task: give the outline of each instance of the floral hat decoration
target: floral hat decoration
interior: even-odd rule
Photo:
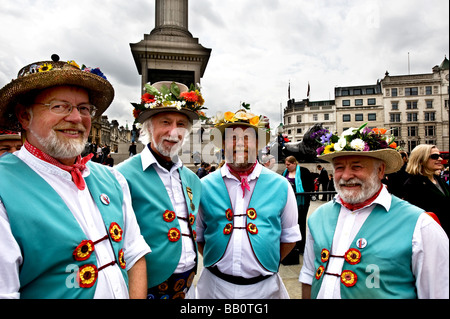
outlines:
[[[133,113],[135,121],[142,124],[146,120],[157,113],[166,112],[177,112],[186,115],[191,121],[199,119],[208,119],[202,110],[207,108],[203,106],[205,102],[200,91],[201,89],[199,85],[193,85],[189,88],[182,83],[166,81],[161,81],[153,84],[147,83],[144,87],[144,93],[141,98],[141,103],[131,103],[134,107]]]
[[[33,91],[42,90],[56,86],[69,85],[81,87],[87,90],[89,94],[90,102],[97,107],[96,116],[101,115],[109,106],[113,100],[114,96],[114,90],[112,86],[99,68],[91,68],[84,65],[80,66],[74,61],[60,61],[59,55],[53,54],[51,57],[52,61],[44,61],[32,63],[24,67],[19,71],[16,79],[14,79],[0,90],[0,126],[8,129],[15,130],[19,129],[18,122],[16,118],[14,108],[27,94]]]
[[[371,129],[367,127],[367,122],[358,128],[350,128],[346,130],[339,136],[330,132],[326,129],[320,130],[312,134],[312,138],[314,138],[322,145],[317,150],[317,154],[320,159],[330,162],[335,158],[341,156],[358,155],[371,157],[383,160],[386,164],[385,174],[389,174],[397,171],[403,166],[403,161],[398,151],[400,149],[395,142],[394,137],[386,134],[388,131],[383,128],[375,128]]]
[[[258,135],[258,149],[261,149],[269,143],[270,139],[270,130],[269,117],[262,115],[256,115],[250,112],[250,104],[242,103],[242,108],[235,112],[219,112],[212,118],[214,126],[215,126],[211,134],[213,136],[217,135],[222,137],[222,139],[212,139],[215,146],[222,149],[222,142],[224,137],[225,129],[234,126],[245,126],[254,128]]]

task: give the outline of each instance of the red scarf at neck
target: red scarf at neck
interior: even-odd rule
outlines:
[[[24,146],[31,154],[38,158],[70,173],[73,181],[79,190],[84,190],[86,185],[81,173],[86,167],[86,163],[92,158],[94,154],[90,154],[83,158],[79,155],[76,159],[75,164],[71,166],[64,165],[55,159],[32,145],[27,141],[25,141]]]
[[[243,191],[243,198],[245,195],[245,190],[246,188],[249,192],[250,191],[250,187],[248,181],[248,175],[250,175],[253,171],[256,165],[256,161],[247,171],[243,172],[239,172],[235,170],[227,163],[227,166],[231,173],[237,174],[240,178],[242,191]]]
[[[354,211],[369,205],[376,199],[382,190],[383,189],[383,185],[381,185],[380,189],[372,197],[361,203],[352,204],[345,202],[341,197],[340,199],[343,206],[352,211]]]

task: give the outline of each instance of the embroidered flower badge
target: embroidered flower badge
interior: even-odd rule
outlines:
[[[351,287],[355,285],[357,281],[357,276],[355,272],[348,270],[346,270],[342,272],[341,277],[341,282],[347,287]]]
[[[321,254],[321,262],[324,263],[328,261],[329,259],[330,254],[329,250],[325,249],[322,249]]]
[[[175,212],[168,210],[166,210],[163,215],[163,218],[165,222],[171,222],[175,219],[176,215]]]
[[[109,229],[109,233],[111,237],[112,240],[116,242],[120,242],[122,239],[123,230],[121,228],[117,223],[113,222],[110,226]]]
[[[228,235],[232,232],[233,226],[231,223],[228,223],[224,228],[223,233],[226,235]]]
[[[98,275],[98,271],[96,266],[92,264],[87,264],[79,268],[78,274],[78,278],[79,286],[82,288],[88,288],[92,287],[95,283]]]
[[[258,229],[256,225],[252,223],[250,223],[247,225],[247,229],[250,234],[254,235],[258,234]]]
[[[83,261],[89,258],[93,251],[95,250],[93,242],[90,240],[83,240],[75,249],[73,252],[73,256],[75,260],[79,261]]]
[[[315,277],[318,281],[322,276],[323,274],[325,269],[323,265],[319,267],[316,271]]]
[[[352,265],[358,264],[361,260],[361,253],[358,249],[352,248],[346,252],[344,257],[347,262]]]
[[[226,216],[227,220],[232,221],[233,219],[233,213],[231,209],[227,209],[226,212]]]
[[[124,253],[122,248],[119,252],[118,256],[119,262],[120,267],[123,269],[127,268],[126,267],[126,262],[124,258]]]
[[[168,233],[168,235],[169,241],[174,242],[178,241],[179,240],[181,235],[180,231],[176,228],[171,228]]]
[[[256,210],[254,208],[250,208],[248,209],[247,210],[247,216],[251,219],[253,220],[256,219],[257,215]]]
[[[194,225],[195,221],[195,216],[191,213],[190,212],[189,218],[189,222],[191,226]]]

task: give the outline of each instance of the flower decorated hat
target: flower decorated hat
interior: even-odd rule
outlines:
[[[249,104],[242,103],[244,108],[234,113],[229,111],[224,113],[218,111],[215,117],[213,117],[214,128],[211,132],[211,136],[214,137],[212,141],[217,148],[223,148],[222,144],[225,137],[225,129],[236,126],[252,127],[256,131],[258,139],[258,149],[261,149],[269,143],[270,139],[270,130],[269,119],[263,115],[256,115],[253,113],[249,112]],[[222,138],[215,138],[220,137]]]
[[[134,107],[133,114],[136,122],[143,124],[147,119],[156,114],[164,112],[176,112],[181,113],[187,116],[191,122],[198,119],[206,119],[206,115],[202,110],[207,108],[203,107],[204,100],[200,92],[199,85],[195,86],[193,85],[189,88],[182,83],[166,81],[161,81],[153,84],[147,83],[144,88],[144,94],[142,95],[140,104],[132,103]]]
[[[350,128],[346,130],[339,136],[331,133],[325,129],[316,132],[313,136],[322,146],[317,149],[318,158],[331,162],[334,158],[342,156],[352,156],[356,155],[365,156],[376,158],[384,161],[386,165],[385,173],[388,174],[398,171],[403,165],[403,161],[401,156],[398,151],[400,149],[394,141],[394,137],[386,134],[388,130],[381,128],[377,128],[371,129],[366,127],[367,123],[358,128]]]
[[[96,116],[100,115],[106,110],[113,100],[114,96],[114,90],[112,86],[103,74],[98,68],[90,68],[83,65],[80,67],[75,61],[60,61],[58,55],[52,54],[52,61],[43,61],[30,64],[24,67],[19,71],[16,79],[14,79],[0,90],[0,126],[7,129],[18,130],[18,123],[14,111],[16,105],[24,96],[33,91],[42,90],[52,87],[66,85],[78,86],[87,90],[89,94],[90,102],[97,108],[96,112]]]

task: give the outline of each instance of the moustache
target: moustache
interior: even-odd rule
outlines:
[[[54,127],[53,128],[54,131],[78,131],[84,134],[86,132],[86,128],[80,124],[81,125],[66,125],[62,124],[64,125],[58,125]]]
[[[349,187],[355,186],[359,186],[363,184],[363,182],[357,178],[354,178],[347,181],[340,181],[338,185],[340,186]]]

